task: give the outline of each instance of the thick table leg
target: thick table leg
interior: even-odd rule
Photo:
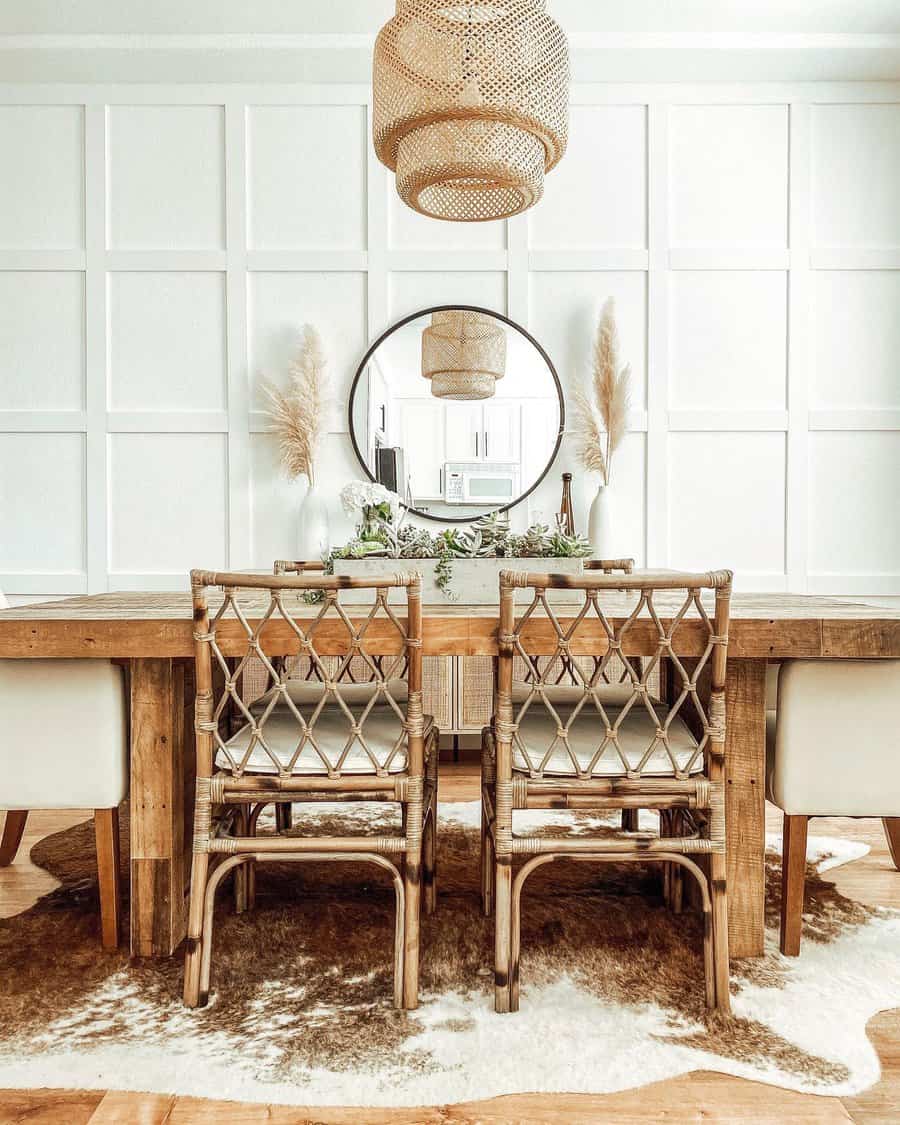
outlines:
[[[185,887],[187,879],[186,846],[190,839],[191,797],[189,773],[193,770],[193,727],[192,723],[193,685],[192,668],[168,659],[133,659],[131,665],[131,950],[132,956],[168,956],[174,951],[186,933]]]
[[[729,657],[727,667],[726,706],[726,867],[730,957],[762,956],[764,950],[765,850],[765,694],[766,660],[733,659]]]

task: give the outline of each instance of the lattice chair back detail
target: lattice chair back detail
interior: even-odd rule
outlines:
[[[390,588],[412,585],[408,575],[386,577],[374,591],[374,601],[361,623],[353,623],[339,600],[340,579],[310,578],[267,578],[265,586],[253,585],[225,586],[223,600],[210,619],[208,631],[195,634],[198,661],[208,659],[221,676],[221,690],[208,702],[209,713],[198,719],[198,730],[208,734],[214,745],[216,765],[238,779],[248,773],[273,773],[281,777],[322,772],[334,780],[348,773],[373,773],[380,777],[407,768],[406,741],[411,732],[422,736],[422,694],[404,691],[411,672],[410,652],[421,665],[421,637],[411,637],[405,624],[387,603]],[[243,698],[242,676],[255,663],[264,669],[270,688],[250,706]],[[312,618],[299,618],[291,613],[290,600],[298,595],[313,587],[323,590],[324,599]],[[319,637],[335,630],[345,638],[347,653],[341,657],[320,653],[316,645]],[[291,664],[301,660],[318,690],[303,697],[296,690]],[[267,638],[275,625],[287,631],[292,653],[266,652]],[[391,655],[373,654],[366,647],[367,634],[381,622],[381,646],[397,648]],[[224,621],[231,624],[229,654],[242,648],[236,660],[225,655],[217,637]],[[243,723],[234,735],[223,737],[223,721],[230,708]]]
[[[515,657],[532,670],[524,686],[512,692],[509,720],[514,767],[526,770],[532,778],[563,774],[584,778],[619,775],[635,780],[648,776],[670,775],[683,780],[704,769],[706,754],[713,742],[724,743],[724,691],[713,691],[707,708],[698,690],[703,676],[710,670],[715,649],[727,645],[703,603],[701,584],[682,587],[647,585],[659,578],[621,579],[596,576],[565,584],[581,594],[577,613],[563,626],[546,596],[545,576],[506,572],[501,577],[501,589],[529,588],[532,600],[511,630],[501,636],[501,660]],[[523,633],[542,618],[549,625],[554,652],[538,658],[523,645]],[[727,572],[698,576],[679,576],[681,581],[709,582],[711,590],[726,589]],[[698,655],[689,672],[678,655],[681,637],[691,632],[688,649]],[[678,691],[668,703],[653,695],[653,686],[666,677]],[[585,642],[578,643],[588,624],[594,624],[594,646],[602,655],[584,656]],[[520,723],[528,715],[528,743],[519,735]],[[661,593],[670,596],[661,617],[656,605]],[[572,688],[562,697],[555,689],[564,681]],[[609,694],[607,685],[618,685],[624,690]]]

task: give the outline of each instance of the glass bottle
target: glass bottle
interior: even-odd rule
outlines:
[[[561,504],[558,519],[559,529],[569,535],[574,535],[574,515],[572,503],[571,488],[572,474],[565,471],[562,475],[562,493]]]

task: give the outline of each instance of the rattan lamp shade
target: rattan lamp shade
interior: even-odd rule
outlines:
[[[546,0],[397,0],[396,15],[382,28],[376,40],[373,73],[373,141],[379,160],[396,173],[397,192],[410,207],[434,218],[457,221],[499,220],[527,209],[541,198],[545,173],[556,165],[566,149],[568,124],[568,56],[565,35],[546,11]]]
[[[431,392],[435,397],[466,401],[488,398],[494,395],[496,380],[504,376],[506,359],[506,336],[502,327],[486,314],[458,309],[432,313],[432,324],[425,328],[422,335],[422,375],[431,381]]]

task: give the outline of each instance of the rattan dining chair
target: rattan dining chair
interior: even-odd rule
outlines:
[[[500,574],[500,607],[495,716],[483,733],[483,834],[482,883],[487,911],[495,910],[495,1007],[498,1012],[518,1010],[521,894],[525,881],[539,866],[560,859],[600,862],[661,862],[688,872],[697,882],[704,918],[704,963],[707,1006],[729,1010],[724,801],[725,680],[731,572],[556,575],[505,571]],[[603,811],[646,808],[661,813],[660,834],[594,835],[519,835],[514,832],[514,809],[563,809]],[[578,655],[599,656],[593,672],[581,678],[573,660],[578,687],[563,703],[550,697],[553,669]],[[516,656],[528,662],[535,652],[550,654],[524,698],[514,702],[513,667]],[[604,699],[606,671],[615,660],[624,665],[627,698]],[[578,604],[564,610],[548,602],[547,590],[570,589]],[[667,702],[650,694],[651,677],[664,672]],[[528,591],[528,607],[516,618],[516,589]],[[701,678],[710,677],[709,702],[702,699]],[[679,833],[664,831],[678,813]]]
[[[197,571],[191,573],[195,625],[197,784],[184,997],[189,1007],[207,1003],[210,985],[215,889],[229,871],[269,861],[367,862],[389,872],[395,894],[394,1001],[399,1008],[417,1007],[420,901],[429,912],[435,906],[436,788],[431,782],[439,732],[422,710],[422,635],[420,577],[401,574],[368,579],[311,575],[254,575]],[[402,827],[397,834],[322,836],[299,832],[255,835],[262,806],[321,801],[390,801],[401,809]],[[297,694],[277,657],[304,657],[315,664],[321,681],[312,695]],[[240,679],[251,659],[264,663],[270,687],[251,707],[241,697]],[[357,658],[367,662],[372,680],[352,686],[342,682],[342,671]],[[339,595],[342,588],[372,591],[372,603],[344,608]],[[387,602],[396,587],[406,590],[405,620]],[[311,611],[302,599],[315,591],[324,600]],[[244,722],[233,734],[228,712],[237,709]],[[328,673],[324,659],[341,653],[339,669]],[[405,701],[394,698],[398,679],[407,686]],[[222,601],[210,606],[209,589],[222,589]]]

